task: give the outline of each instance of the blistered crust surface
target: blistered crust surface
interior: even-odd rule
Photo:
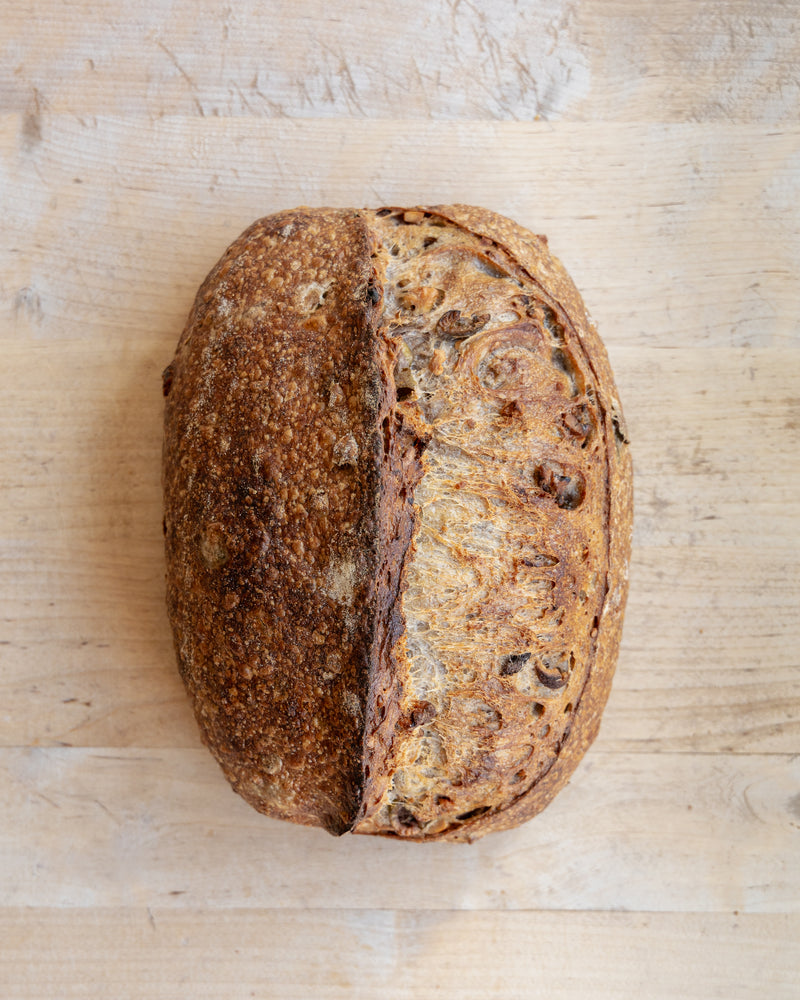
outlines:
[[[359,800],[363,722],[375,615],[376,529],[380,444],[376,429],[381,387],[374,349],[376,305],[371,291],[370,236],[356,212],[299,210],[261,220],[232,245],[200,290],[174,360],[165,373],[166,406],[164,459],[165,527],[168,570],[168,605],[182,675],[193,697],[201,732],[236,790],[265,813],[342,832],[351,825]]]

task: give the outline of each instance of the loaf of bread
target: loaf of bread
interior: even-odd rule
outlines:
[[[631,467],[625,427],[607,356],[572,282],[540,237],[484,209],[457,205],[373,210],[298,209],[260,219],[233,243],[202,285],[173,360],[164,373],[166,404],[163,468],[168,604],[180,671],[192,698],[202,735],[237,793],[269,816],[328,829],[417,840],[468,840],[517,825],[542,809],[563,786],[597,733],[617,657],[626,592],[632,513]]]

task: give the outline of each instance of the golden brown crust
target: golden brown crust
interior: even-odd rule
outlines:
[[[542,809],[569,777],[596,733],[615,665],[625,599],[632,510],[630,458],[608,358],[568,275],[539,238],[499,215],[465,205],[377,211],[299,210],[259,221],[232,246],[202,288],[169,373],[164,460],[169,605],[182,673],[193,696],[202,731],[233,784],[257,809],[293,821],[420,840],[468,840],[518,824]]]

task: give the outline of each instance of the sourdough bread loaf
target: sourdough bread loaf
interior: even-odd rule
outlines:
[[[516,825],[540,811],[562,787],[597,733],[617,657],[626,591],[632,515],[631,466],[623,418],[607,356],[572,282],[540,237],[487,210],[457,205],[374,211],[300,208],[261,219],[235,241],[202,285],[164,383],[166,406],[163,463],[168,606],[181,674],[191,695],[202,734],[236,791],[264,814],[328,829],[422,840],[468,840]]]

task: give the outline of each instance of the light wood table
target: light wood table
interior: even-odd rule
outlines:
[[[412,0],[201,3],[177,0],[3,2],[0,6],[0,316],[0,597],[0,997],[22,998],[451,998],[784,998],[800,996],[800,319],[800,10],[790,2]],[[470,846],[421,846],[329,835],[264,819],[234,796],[200,740],[175,667],[164,609],[160,497],[161,370],[169,360],[198,285],[229,241],[257,216],[301,203],[357,206],[453,201],[488,205],[545,234],[577,282],[608,346],[630,428],[636,471],[636,522],[631,595],[618,674],[599,739],[564,792],[531,824]]]

